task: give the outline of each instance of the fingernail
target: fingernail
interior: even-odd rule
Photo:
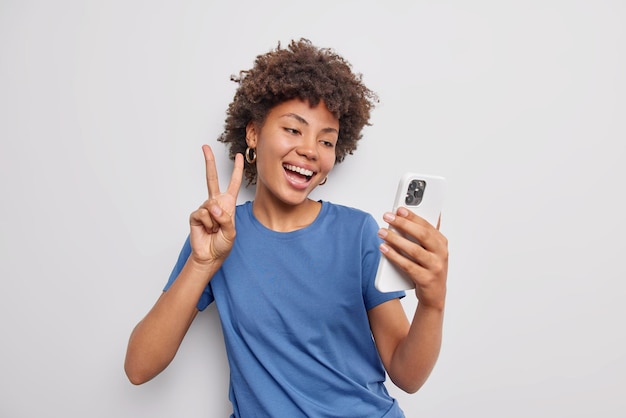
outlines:
[[[380,230],[379,228],[378,235],[379,237],[384,239],[388,235],[388,231],[386,229],[382,228]]]
[[[401,208],[398,208],[397,213],[400,216],[405,217],[409,215],[408,209],[407,209],[403,207],[399,207]]]
[[[387,253],[389,251],[389,247],[383,243],[384,244],[380,244],[379,249],[382,253]]]
[[[211,207],[211,213],[215,216],[221,216],[222,212],[221,208],[218,206],[215,205]]]
[[[383,217],[383,219],[387,222],[391,222],[395,220],[395,215],[391,213],[385,213]]]

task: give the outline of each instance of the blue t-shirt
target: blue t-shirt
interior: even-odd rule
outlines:
[[[366,311],[383,302],[404,296],[404,292],[382,293],[374,288],[374,279],[380,256],[376,222],[371,215],[353,208],[322,202],[321,211],[313,223],[302,229],[285,233],[270,230],[257,221],[252,212],[252,202],[246,202],[236,208],[237,237],[230,254],[202,294],[197,306],[201,311],[215,300],[222,325],[230,369],[230,384],[229,397],[233,406],[233,417],[342,417],[376,417],[395,418],[404,416],[396,401],[389,395],[384,385],[385,372],[371,334]],[[175,280],[191,252],[188,238],[165,289]]]

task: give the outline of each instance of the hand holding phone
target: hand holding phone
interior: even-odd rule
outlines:
[[[437,226],[445,195],[446,182],[445,177],[408,172],[401,177],[393,204],[393,213],[402,206],[428,221],[432,226]],[[414,282],[386,258],[382,256],[379,264],[375,281],[375,287],[382,292],[389,292],[403,290],[409,290],[415,288]],[[412,236],[404,236],[412,241],[417,242]],[[395,230],[390,226],[390,230]]]

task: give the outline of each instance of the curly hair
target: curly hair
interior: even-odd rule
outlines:
[[[369,125],[370,112],[378,101],[377,95],[363,84],[361,73],[353,73],[351,64],[331,49],[315,47],[309,40],[303,38],[297,41],[293,39],[286,49],[281,48],[280,42],[275,49],[256,57],[253,68],[239,72],[239,76],[231,76],[231,80],[239,84],[232,101],[227,109],[224,130],[217,140],[230,145],[229,154],[232,160],[237,153],[244,153],[247,147],[246,138],[246,127],[249,122],[263,123],[267,115],[272,108],[288,100],[297,99],[306,101],[312,106],[316,106],[322,99],[329,110],[339,121],[339,135],[335,151],[336,155],[336,163],[341,163],[347,154],[352,154],[357,147],[357,141],[361,139],[363,126]],[[256,165],[245,163],[244,170],[248,185],[256,183]]]

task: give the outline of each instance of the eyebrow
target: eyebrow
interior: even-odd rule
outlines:
[[[301,123],[302,123],[308,126],[309,125],[308,121],[299,115],[294,113],[287,113],[280,116],[283,117],[290,117],[295,119]],[[336,128],[328,127],[323,129],[322,130],[322,131],[327,132],[333,132],[338,133],[338,131]]]

